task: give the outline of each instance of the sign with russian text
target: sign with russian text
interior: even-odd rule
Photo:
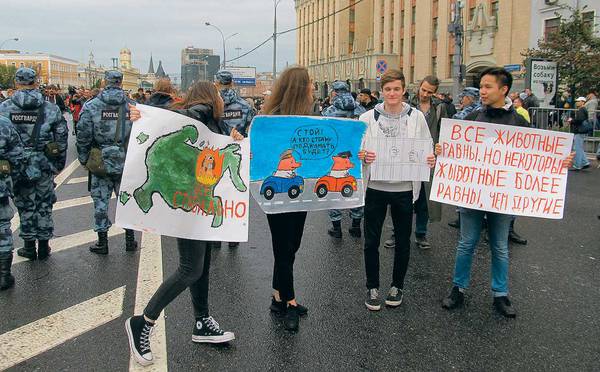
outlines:
[[[431,189],[430,200],[467,208],[505,214],[553,219],[563,219],[568,170],[562,166],[563,160],[571,153],[573,134],[520,127],[478,122],[447,119],[442,119],[440,141],[443,153],[438,157]]]
[[[213,133],[203,123],[177,113],[144,105],[138,105],[141,117],[132,128],[117,205],[116,226],[164,235],[197,240],[244,242],[248,240],[249,191],[249,139],[237,142],[226,136]]]

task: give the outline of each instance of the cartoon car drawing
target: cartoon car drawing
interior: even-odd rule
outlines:
[[[271,200],[278,193],[287,193],[290,199],[296,199],[304,190],[304,180],[301,176],[296,176],[292,178],[273,176],[269,176],[264,181],[261,187],[260,194],[263,195],[266,200]]]
[[[349,176],[338,178],[329,175],[319,178],[315,186],[314,191],[318,198],[322,198],[326,196],[329,192],[340,192],[343,197],[351,197],[357,189],[357,183],[355,177]]]

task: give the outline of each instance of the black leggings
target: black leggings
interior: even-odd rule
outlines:
[[[208,316],[208,305],[209,273],[211,254],[211,250],[207,245],[206,241],[191,240],[177,238],[177,246],[179,253],[179,266],[175,272],[168,278],[164,281],[152,297],[144,310],[144,315],[152,320],[156,320],[167,305],[173,301],[179,294],[189,287],[195,316],[197,318]]]
[[[307,214],[306,212],[290,212],[292,213],[269,214],[267,217],[272,237],[272,241],[274,260],[273,280],[272,284],[273,288],[279,292],[282,301],[286,302],[295,299],[294,285],[293,280],[293,267],[295,260],[295,255],[300,246]]]

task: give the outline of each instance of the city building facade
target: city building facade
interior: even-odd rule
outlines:
[[[452,23],[455,0],[295,0],[298,30],[297,45],[297,63],[308,67],[320,96],[326,95],[333,80],[347,80],[354,91],[364,87],[379,89],[378,79],[388,68],[398,68],[404,71],[409,87],[414,87],[425,75],[434,74],[440,78],[443,88],[452,86],[453,56],[455,48],[453,35],[448,32],[448,25]],[[521,52],[528,48],[530,31],[531,1],[503,0],[462,0],[462,13],[464,36],[463,64],[466,68],[466,85],[477,85],[479,72],[488,66],[523,65]],[[515,69],[516,87],[524,85],[519,69]]]
[[[50,85],[51,84],[60,86],[61,88],[65,88],[70,85],[77,85],[78,81],[78,62],[74,60],[47,53],[25,53],[17,51],[2,51],[0,54],[0,64],[9,66],[11,65],[17,68],[22,67],[28,67],[36,70],[40,84]]]
[[[220,63],[220,56],[214,54],[212,49],[194,48],[192,45],[183,49],[181,53],[181,89],[183,92],[187,91],[192,84],[197,81],[213,81],[215,76],[219,69]]]

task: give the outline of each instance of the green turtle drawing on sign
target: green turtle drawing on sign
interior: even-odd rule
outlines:
[[[153,207],[153,194],[157,192],[171,209],[181,209],[187,212],[213,216],[212,227],[216,228],[222,225],[224,212],[222,198],[214,195],[215,188],[223,178],[224,174],[229,171],[231,182],[238,191],[245,192],[247,188],[240,176],[241,157],[239,144],[230,144],[221,149],[209,147],[203,140],[196,148],[199,134],[196,127],[192,125],[187,125],[180,130],[160,137],[147,149],[145,161],[147,169],[147,179],[143,185],[134,191],[133,196],[141,210],[146,214]]]

